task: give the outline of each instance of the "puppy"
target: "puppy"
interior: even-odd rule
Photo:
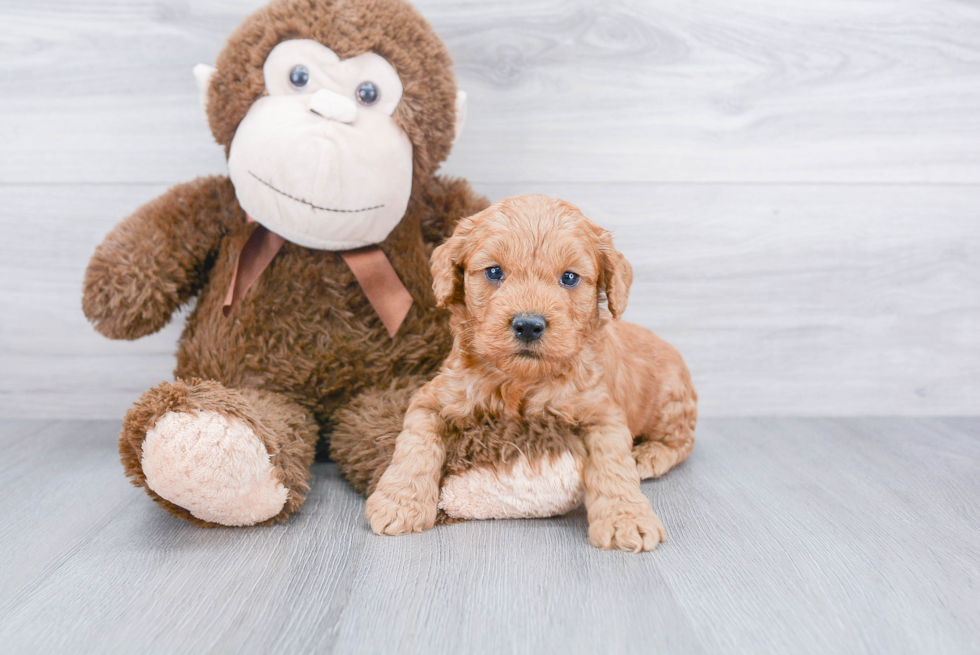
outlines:
[[[452,237],[432,254],[432,270],[437,304],[450,309],[454,345],[438,376],[413,394],[390,462],[365,508],[374,533],[394,535],[432,528],[437,518],[447,423],[482,417],[532,418],[551,414],[580,427],[585,455],[582,471],[591,545],[636,552],[654,549],[665,537],[665,530],[640,488],[640,479],[660,476],[688,457],[693,447],[697,396],[685,364],[676,350],[646,329],[621,321],[632,279],[632,267],[613,246],[611,235],[565,201],[534,195],[506,199],[459,223]]]

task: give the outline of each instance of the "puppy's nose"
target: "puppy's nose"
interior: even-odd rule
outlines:
[[[546,328],[547,324],[546,319],[541,315],[521,314],[513,318],[511,324],[512,330],[518,339],[526,343],[530,343],[541,338]]]

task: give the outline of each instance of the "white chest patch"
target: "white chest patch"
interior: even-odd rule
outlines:
[[[579,506],[584,499],[583,463],[569,452],[559,456],[538,462],[533,467],[523,458],[506,473],[500,473],[492,469],[480,468],[443,479],[439,507],[451,517],[470,520],[528,518],[537,518],[561,515]]]

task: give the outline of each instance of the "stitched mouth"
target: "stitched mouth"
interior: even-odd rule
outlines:
[[[277,188],[270,183],[260,178],[251,171],[248,171],[251,176],[261,183],[277,193],[297,202],[304,204],[318,210],[339,213],[358,213],[381,208],[385,206],[384,204],[358,209],[338,209],[322,207],[316,205],[306,200],[296,197]]]

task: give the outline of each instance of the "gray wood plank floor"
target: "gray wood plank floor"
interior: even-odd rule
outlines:
[[[397,652],[402,653],[964,653],[980,652],[980,419],[717,419],[702,421],[695,453],[683,467],[643,487],[668,529],[669,541],[653,553],[639,555],[601,552],[588,546],[583,512],[548,520],[463,523],[408,537],[375,538],[363,518],[363,499],[353,493],[331,465],[318,465],[308,505],[287,525],[264,529],[202,530],[169,517],[124,481],[115,451],[116,421],[0,421],[0,636],[0,652],[145,653]]]

